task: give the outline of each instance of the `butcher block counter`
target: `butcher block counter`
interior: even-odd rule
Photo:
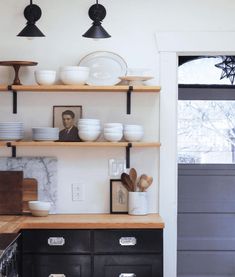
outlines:
[[[34,217],[30,215],[26,216],[0,216],[0,233],[14,233],[18,232],[22,229],[164,229],[164,223],[161,217],[157,214],[153,214],[142,216],[119,215],[105,214],[84,214],[62,215],[56,214],[58,215],[50,215],[46,217]]]

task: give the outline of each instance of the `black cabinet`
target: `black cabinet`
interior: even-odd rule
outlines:
[[[23,257],[23,272],[22,276],[25,277],[91,277],[91,259],[89,255],[72,255],[68,254],[64,255],[46,255],[25,254]]]
[[[22,231],[22,276],[25,277],[120,277],[163,277],[163,230],[159,229],[125,230],[120,229],[118,230],[26,230]]]
[[[96,255],[94,258],[94,267],[95,269],[94,273],[94,277],[153,277],[163,277],[162,266],[162,255],[141,255],[133,254],[131,255]]]

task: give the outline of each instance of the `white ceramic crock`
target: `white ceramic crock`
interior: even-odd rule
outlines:
[[[128,207],[128,213],[131,215],[144,215],[148,214],[148,205],[147,196],[147,192],[129,192]]]

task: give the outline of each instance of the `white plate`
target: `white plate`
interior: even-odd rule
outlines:
[[[109,85],[114,85],[120,82],[119,76],[125,76],[127,72],[127,65],[124,59],[120,56],[112,52],[104,51],[98,51],[89,54],[81,59],[79,63],[80,66],[90,67],[90,72],[89,77],[86,83],[89,85],[98,85],[102,86]]]

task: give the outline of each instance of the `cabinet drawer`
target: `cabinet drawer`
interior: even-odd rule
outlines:
[[[98,255],[94,257],[94,265],[95,269],[94,273],[94,277],[153,277],[163,277],[163,269],[162,255],[135,255],[130,255]]]
[[[23,276],[26,277],[85,277],[91,277],[91,265],[90,256],[88,255],[41,255],[23,254]]]
[[[90,252],[90,231],[84,230],[23,230],[22,235],[23,253],[85,253]]]
[[[162,230],[102,230],[96,230],[94,233],[94,251],[97,253],[139,253],[143,252],[150,253],[162,253],[163,245],[163,234]]]

